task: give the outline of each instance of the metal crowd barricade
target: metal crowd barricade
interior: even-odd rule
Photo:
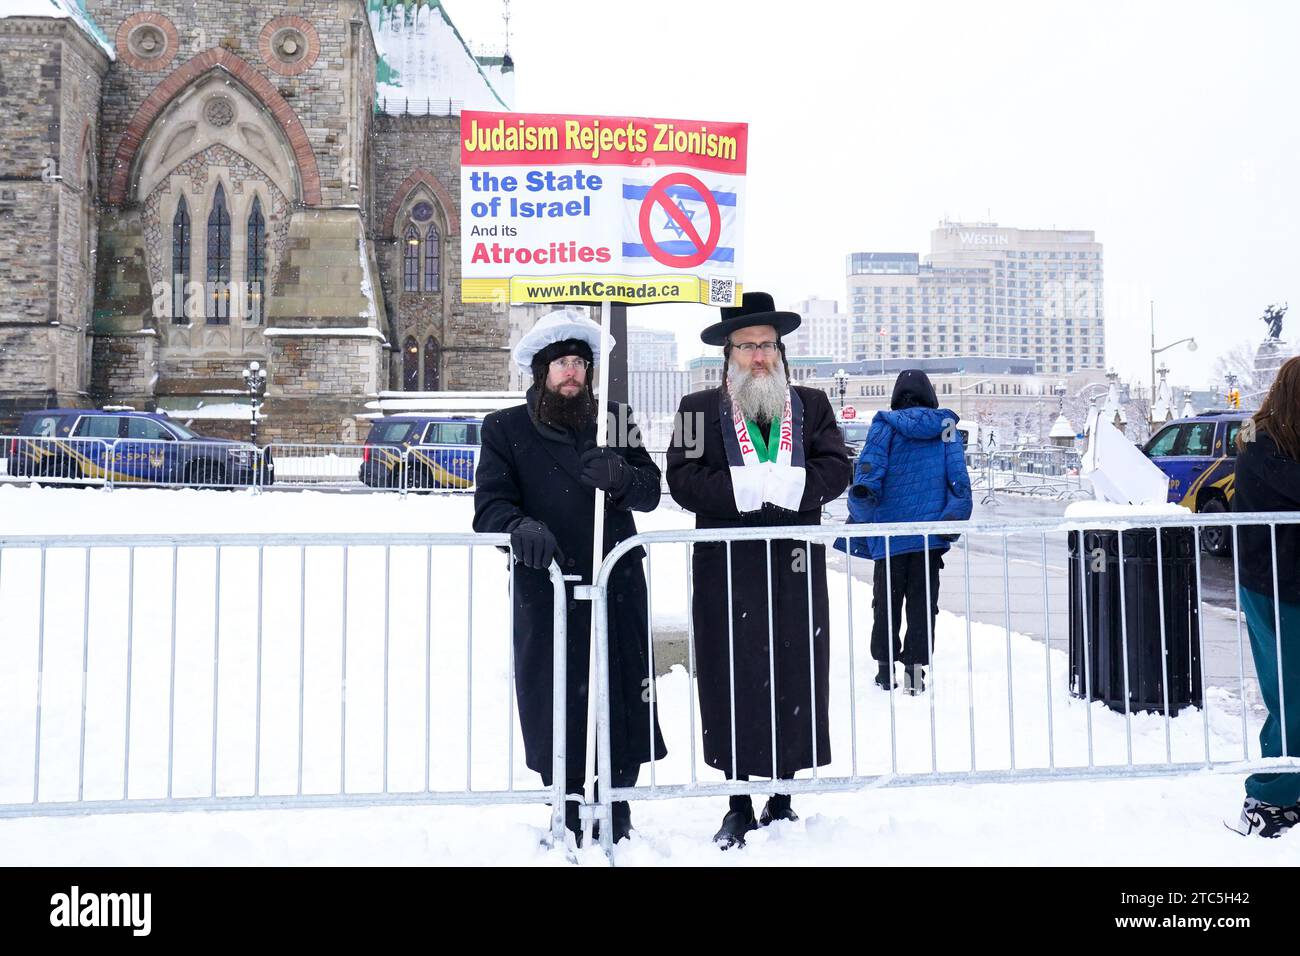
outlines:
[[[123,812],[445,804],[551,804],[551,836],[564,844],[566,584],[552,562],[554,649],[553,786],[520,786],[525,770],[517,737],[509,595],[514,581],[508,535],[458,534],[0,535],[0,817]]]
[[[985,492],[984,503],[994,502],[999,492],[1068,500],[1085,497],[1090,494],[1090,484],[1079,472],[1078,454],[1066,449],[1053,448],[1047,449],[1031,448],[990,452],[983,450],[967,449],[965,456],[973,490]]]
[[[26,480],[45,485],[99,486],[109,489],[126,485],[155,487],[244,488],[256,489],[271,482],[272,459],[266,451],[242,442],[155,440],[126,438],[108,439],[74,437],[58,438],[23,436],[5,437],[8,478],[15,480]]]
[[[30,481],[45,485],[103,486],[110,482],[109,460],[113,442],[94,438],[64,438],[33,436],[4,436],[4,443],[7,479],[15,481]]]
[[[477,447],[458,445],[415,445],[406,449],[402,457],[401,486],[402,492],[473,492],[478,453]]]
[[[336,490],[400,490],[400,482],[384,481],[379,476],[388,472],[381,467],[376,446],[321,443],[287,443],[273,442],[264,447],[264,452],[271,455],[274,465],[274,483],[280,487],[313,488]]]
[[[1247,670],[1242,634],[1239,559],[1234,547],[1232,585],[1237,673],[1224,675],[1211,695],[1206,680],[1206,605],[1199,538],[1207,526],[1270,527],[1276,583],[1276,527],[1300,524],[1294,512],[1247,515],[1152,515],[1000,522],[947,522],[650,532],[629,538],[608,552],[594,586],[578,592],[593,601],[597,671],[596,714],[599,800],[588,813],[607,822],[600,835],[609,853],[613,801],[772,793],[819,793],[899,786],[1170,775],[1192,772],[1300,772],[1300,758],[1260,758],[1252,739]],[[854,601],[855,579],[869,559],[843,554],[844,574],[827,574],[830,603],[831,753],[827,764],[778,781],[776,699],[771,572],[772,542],[792,542],[805,548],[812,568],[813,545],[830,546],[836,538],[882,537],[887,559],[898,537],[961,534],[946,559],[960,563],[959,579],[939,588],[951,605],[926,618],[926,632],[904,640],[925,639],[930,654],[921,698],[879,690],[860,671],[875,664],[861,637],[871,627],[865,600]],[[1077,562],[1066,556],[1067,536],[1095,530],[1128,531],[1156,528],[1156,569],[1161,569],[1160,529],[1193,529],[1197,602],[1188,637],[1198,645],[1203,703],[1173,717],[1170,713],[1165,591],[1161,578],[1158,632],[1130,634],[1127,606],[1152,596],[1126,593],[1121,572],[1119,634],[1125,677],[1123,714],[1093,700],[1087,595],[1081,592],[1082,673],[1071,673],[1060,618],[1071,576],[1106,572],[1084,564],[1097,559],[1080,548]],[[668,758],[651,763],[636,786],[612,787],[608,646],[611,572],[620,558],[638,546],[646,550],[646,582],[666,580],[662,569],[651,576],[655,554],[680,566],[682,574],[656,593],[686,594],[686,667],[655,678],[642,698],[667,726],[689,726],[689,739],[667,738]],[[730,648],[733,762],[737,748],[735,656],[749,653],[768,657],[772,764],[770,780],[700,780],[696,756],[702,740],[696,719],[694,670],[701,640]],[[712,596],[727,603],[730,623],[726,634],[695,634],[692,607],[691,547],[704,542],[725,543],[729,579],[733,548],[764,541],[768,557],[766,647],[730,647],[738,614],[764,613],[762,607],[736,609],[731,582],[709,582]],[[1134,714],[1129,705],[1127,667],[1133,642],[1160,642],[1165,698],[1162,712]],[[894,618],[893,560],[883,560],[885,613]],[[805,570],[809,591],[809,662],[814,661],[811,574]],[[809,714],[815,755],[817,707],[812,697],[800,711]],[[1278,662],[1282,657],[1280,604],[1274,600]],[[1013,563],[1037,568],[1037,575],[1011,574]],[[887,666],[894,675],[894,652],[889,641]],[[816,668],[810,667],[811,691],[816,694]],[[940,603],[932,597],[926,574],[927,606]],[[1287,708],[1300,704],[1282,699],[1283,725]],[[926,564],[932,544],[923,537]]]

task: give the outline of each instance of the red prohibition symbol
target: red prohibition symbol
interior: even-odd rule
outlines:
[[[650,188],[641,205],[639,215],[639,230],[642,241],[650,255],[659,263],[676,268],[689,269],[703,264],[717,248],[721,235],[721,217],[717,202],[711,192],[702,181],[689,173],[677,172],[663,177]],[[653,238],[650,221],[651,216],[657,206],[661,206],[696,248],[696,252],[682,255],[671,254],[660,248]],[[707,239],[702,239],[694,225],[668,194],[667,190],[674,186],[685,186],[695,191],[702,199],[710,215],[710,228]]]

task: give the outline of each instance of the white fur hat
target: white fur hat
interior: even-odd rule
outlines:
[[[601,326],[574,308],[565,308],[553,312],[541,318],[521,339],[513,350],[512,357],[517,366],[526,374],[531,372],[532,360],[537,353],[551,344],[571,339],[581,340],[590,347],[596,364],[600,362]]]

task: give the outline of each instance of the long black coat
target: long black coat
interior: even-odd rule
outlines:
[[[526,404],[487,415],[484,421],[476,477],[474,531],[488,533],[510,532],[522,519],[533,518],[545,524],[557,538],[564,574],[580,574],[585,585],[591,579],[595,491],[578,481],[580,450],[596,438],[594,424],[582,435],[537,423]],[[638,548],[621,558],[610,579],[609,671],[611,707],[611,762],[615,770],[632,767],[651,759],[651,718],[649,700],[647,593],[642,564],[644,552]],[[550,779],[552,764],[552,662],[553,592],[547,572],[514,565],[513,622],[517,697],[528,767]],[[591,603],[574,599],[570,583],[567,622],[567,775],[571,781],[581,777],[585,753]],[[607,494],[604,530],[605,553],[637,532],[631,512],[656,509],[661,495],[661,473],[645,450],[638,446],[617,448],[631,467],[631,480],[621,495]],[[653,722],[655,757],[666,755],[656,717]]]
[[[1271,437],[1260,428],[1254,441],[1246,443],[1236,460],[1232,511],[1239,512],[1300,511],[1300,462],[1285,457]],[[1246,588],[1269,597],[1273,597],[1273,541],[1268,526],[1241,525],[1238,543],[1240,583]],[[1277,577],[1281,600],[1290,603],[1300,602],[1300,526],[1279,524],[1276,528]]]
[[[710,765],[732,774],[730,642],[735,655],[735,772],[769,778],[773,772],[771,676],[775,675],[777,775],[783,778],[814,765],[812,716],[816,718],[816,766],[826,765],[831,759],[828,723],[829,685],[829,616],[824,546],[814,544],[811,555],[803,554],[804,542],[791,540],[731,544],[730,621],[728,611],[727,545],[720,543],[695,544],[693,558],[693,621],[705,759]],[[674,501],[696,514],[696,528],[819,525],[822,506],[840,496],[851,480],[851,467],[833,410],[824,392],[795,386],[804,406],[805,490],[797,512],[765,504],[759,512],[737,512],[723,438],[719,389],[705,390],[685,396],[680,403],[678,425],[667,458],[667,481]],[[695,435],[697,458],[688,453],[682,421],[703,424]],[[811,582],[815,695],[810,674],[809,605],[809,569]],[[768,556],[771,569],[773,656],[769,662]]]

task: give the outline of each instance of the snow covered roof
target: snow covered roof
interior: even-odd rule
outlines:
[[[84,0],[5,0],[0,7],[0,18],[27,17],[62,18],[72,19],[107,55],[112,60],[116,59],[115,48],[107,35],[84,9]]]
[[[1050,430],[1049,438],[1076,438],[1076,431],[1064,414],[1060,414]]]
[[[438,0],[368,0],[369,16],[379,56],[375,90],[379,99],[406,100],[447,100],[459,102],[465,109],[510,110],[510,105],[497,89],[484,66],[473,54]],[[489,70],[500,72],[502,65],[489,62]]]
[[[378,401],[367,402],[366,408],[379,410],[384,414],[399,414],[405,412],[419,412],[442,413],[456,412],[482,414],[522,404],[525,400],[524,392],[468,392],[380,392]]]
[[[172,419],[183,422],[193,420],[235,420],[250,421],[252,417],[252,405],[237,403],[220,403],[194,408],[167,408],[159,407],[158,411]],[[259,411],[259,421],[263,421],[270,417],[265,411]]]

